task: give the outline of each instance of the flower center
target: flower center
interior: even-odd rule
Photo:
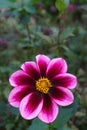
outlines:
[[[40,79],[36,81],[36,90],[37,90],[43,93],[47,94],[49,91],[51,86],[51,82],[47,79],[49,78],[40,78]]]

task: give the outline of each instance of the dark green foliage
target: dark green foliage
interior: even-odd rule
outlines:
[[[80,1],[72,0],[17,0],[0,0],[0,129],[3,130],[49,130],[47,129],[54,130],[86,130],[87,128],[87,71],[87,16],[87,0],[78,0]],[[68,72],[76,75],[78,79],[78,87],[74,91],[74,95],[77,95],[78,99],[75,97],[75,102],[71,105],[67,107],[60,108],[60,112],[58,118],[53,123],[49,125],[42,122],[37,119],[30,121],[24,120],[20,115],[18,109],[11,107],[8,103],[8,96],[11,89],[9,82],[9,78],[10,74],[19,69],[22,63],[26,61],[35,60],[35,56],[39,53],[49,55],[51,58],[56,57],[61,57],[65,58],[67,62],[69,67]],[[66,7],[71,4],[75,5],[75,10],[68,12]],[[52,9],[57,9],[54,13]],[[78,104],[79,101],[79,106]]]

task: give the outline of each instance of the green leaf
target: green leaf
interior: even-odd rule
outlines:
[[[81,8],[82,9],[86,11],[87,11],[87,5],[82,5]]]
[[[57,9],[61,12],[63,12],[69,4],[69,0],[56,0],[56,4],[55,2]]]
[[[78,106],[78,99],[75,95],[75,100],[73,104],[67,107],[62,107],[60,110],[59,114],[57,118],[53,124],[57,129],[63,127],[72,116],[76,113]]]
[[[1,102],[0,105],[0,115],[6,112],[6,104],[3,102]]]
[[[75,35],[73,34],[74,28],[73,27],[69,27],[65,29],[60,35],[60,39],[61,41],[70,36],[71,36]]]
[[[23,3],[26,4],[30,3],[32,1],[30,0],[23,0]]]
[[[36,35],[45,41],[50,44],[52,43],[52,41],[50,37],[45,35],[40,32],[37,32]]]
[[[7,107],[7,111],[12,114],[15,115],[19,115],[19,110],[18,109],[13,107],[9,105]]]
[[[57,0],[55,4],[56,4],[57,9],[61,12],[65,10],[66,7],[62,0]]]
[[[41,1],[42,0],[24,0],[24,4],[28,4],[31,5]]]
[[[32,2],[32,4],[34,4],[38,2],[41,2],[41,0],[31,0]]]
[[[6,125],[4,120],[2,123],[0,121],[0,127],[2,127]]]
[[[34,7],[24,6],[25,9],[27,13],[31,14],[35,14],[36,13],[36,9]]]
[[[0,9],[7,8],[11,7],[13,4],[13,2],[11,2],[8,0],[0,0]]]
[[[6,130],[13,130],[11,129],[15,126],[14,125],[13,123],[10,123],[6,124]]]
[[[74,58],[73,62],[73,64],[76,59],[77,61],[77,55],[71,50],[66,46],[65,45],[61,45],[61,48],[63,48],[66,56],[70,59],[71,59],[71,56],[73,60]]]
[[[48,126],[48,125],[42,122],[38,119],[34,119],[31,125],[27,130],[47,130]]]
[[[63,0],[64,4],[65,2],[66,7],[69,6],[70,2],[70,0]]]
[[[17,2],[17,0],[8,0],[12,2]]]
[[[6,98],[8,98],[9,92],[9,87],[8,87],[4,88],[4,89],[3,93]]]
[[[55,130],[73,130],[67,126],[64,126],[64,127],[60,129],[61,128],[57,129]]]
[[[21,14],[20,16],[19,23],[23,24],[23,25],[27,24],[30,20],[30,16],[27,14]]]

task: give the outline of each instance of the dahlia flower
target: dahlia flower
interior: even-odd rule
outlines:
[[[75,7],[75,5],[74,4],[70,4],[67,8],[67,11],[70,12],[74,11]]]
[[[67,106],[73,103],[74,101],[74,97],[72,91],[71,93],[71,89],[73,89],[76,87],[77,83],[77,78],[73,75],[69,73],[67,73],[67,65],[66,61],[62,58],[58,58],[50,59],[48,56],[39,54],[41,55],[39,55],[36,56],[36,62],[30,61],[28,61],[23,64],[22,63],[21,69],[15,72],[10,76],[9,80],[10,84],[14,87],[11,91],[9,95],[8,100],[10,104],[11,105],[17,108],[19,108],[20,113],[23,118],[29,120],[33,119],[37,117],[42,121],[46,123],[50,123],[54,121],[56,118],[59,112],[59,106]]]

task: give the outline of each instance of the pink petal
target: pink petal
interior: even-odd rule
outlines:
[[[50,61],[50,58],[44,55],[37,55],[36,58],[37,64],[40,70],[41,76],[44,77],[46,76],[46,70],[48,65]]]
[[[50,78],[50,79],[59,74],[66,73],[67,71],[67,65],[66,61],[62,58],[56,58],[52,60],[51,60],[47,68],[47,69],[46,73],[48,78]]]
[[[20,104],[20,112],[23,118],[29,120],[34,118],[37,117],[37,116],[41,110],[42,108],[43,103],[43,99],[41,95],[38,93],[34,93],[36,92],[32,93],[23,98],[23,99]]]
[[[34,84],[34,80],[27,74],[23,71],[21,70],[19,70],[15,72],[10,76],[9,81],[11,85],[15,87],[23,85],[29,85],[27,84],[33,85]]]
[[[71,74],[65,73],[67,74],[60,74],[56,76],[52,79],[53,84],[58,85],[56,86],[60,86],[71,89],[75,88],[77,84],[77,80],[76,76],[75,76]]]
[[[38,68],[35,62],[25,62],[21,67],[23,70],[33,78],[36,80],[40,77],[40,73]]]
[[[34,91],[32,87],[30,86],[18,86],[20,87],[16,87],[12,90],[11,91],[8,98],[9,104],[15,107],[19,107],[21,100],[27,95],[31,92]]]
[[[38,118],[42,121],[46,123],[50,123],[54,121],[56,118],[58,114],[59,110],[57,104],[54,102],[52,100],[49,96],[50,95],[45,95],[44,98],[43,107],[41,111],[38,116]]]
[[[53,87],[51,91],[50,91],[52,99],[59,105],[62,106],[67,106],[73,103],[74,99],[74,97],[71,91],[66,88],[62,87]]]

